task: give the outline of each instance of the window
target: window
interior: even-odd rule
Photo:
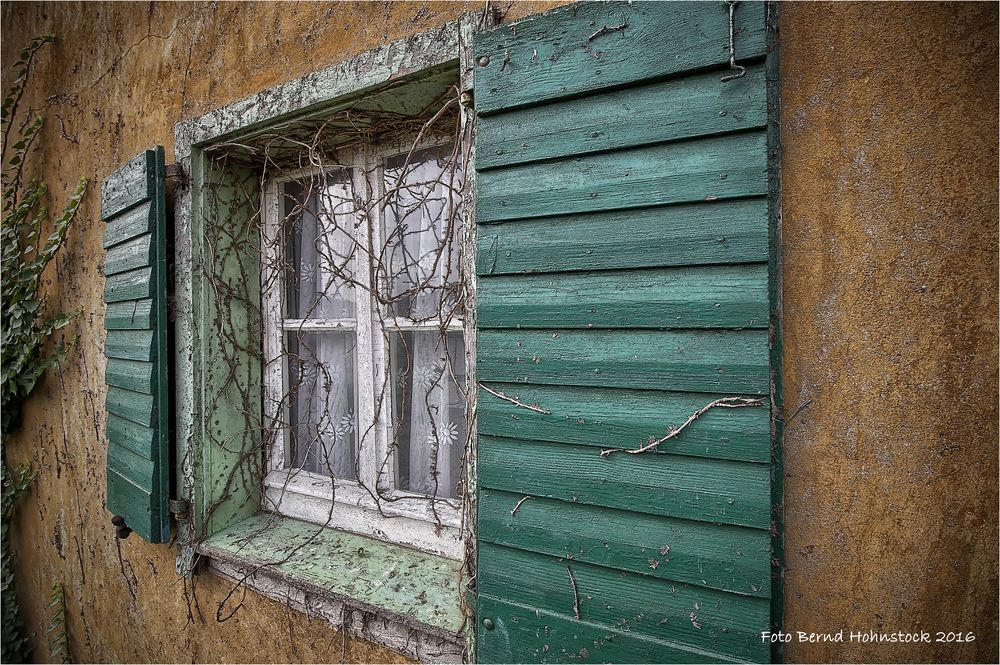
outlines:
[[[336,152],[333,160],[306,168],[286,171],[269,180],[264,191],[265,240],[261,290],[265,303],[265,420],[271,423],[270,459],[265,484],[264,507],[292,516],[458,557],[465,445],[469,436],[460,252],[462,235],[460,150],[454,143],[439,139],[361,145]]]

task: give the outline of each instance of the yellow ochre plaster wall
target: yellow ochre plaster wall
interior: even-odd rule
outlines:
[[[887,645],[789,642],[784,653],[790,662],[997,662],[997,288],[997,4],[798,3],[781,5],[783,396],[789,420],[785,432],[785,629],[831,633],[844,630],[972,631],[978,639],[969,644]],[[129,538],[118,550],[104,505],[105,439],[100,181],[135,153],[159,142],[172,160],[173,125],[276,84],[483,8],[483,2],[189,3],[3,3],[3,85],[7,88],[16,51],[35,35],[54,31],[58,40],[42,52],[24,103],[48,117],[32,162],[60,205],[81,174],[93,181],[67,244],[46,276],[52,307],[84,310],[70,330],[81,338],[68,360],[46,377],[25,412],[24,428],[7,449],[10,461],[33,460],[41,475],[22,505],[14,529],[20,598],[39,662],[48,660],[46,603],[54,580],[65,584],[70,647],[76,661],[131,662],[404,662],[398,654],[340,634],[328,625],[249,591],[234,618],[218,623],[215,610],[233,585],[209,574],[197,577],[197,607],[174,572],[174,550]],[[561,3],[500,3],[509,21]]]

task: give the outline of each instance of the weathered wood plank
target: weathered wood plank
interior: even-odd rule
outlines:
[[[477,270],[480,275],[519,273],[621,269],[763,262],[767,261],[767,202],[765,198],[748,199],[536,219],[481,226],[477,229]]]
[[[155,400],[153,396],[126,390],[112,386],[108,390],[107,401],[106,405],[109,412],[134,423],[147,427],[153,427],[156,420]]]
[[[156,471],[156,464],[145,456],[137,454],[127,447],[111,441],[108,447],[108,467],[138,486],[144,486]]]
[[[768,394],[769,364],[767,330],[723,331],[615,331],[607,330],[517,331],[484,329],[477,334],[477,368],[480,381],[560,385],[752,394]]]
[[[716,653],[652,639],[632,633],[627,627],[619,626],[614,627],[567,618],[548,612],[507,602],[479,593],[477,618],[493,622],[494,630],[479,628],[477,632],[478,645],[477,660],[482,663],[562,663],[576,661],[602,663],[728,663],[741,661]]]
[[[768,288],[766,263],[737,266],[719,266],[580,273],[499,276],[480,278],[477,299],[478,325],[484,328],[766,328],[768,321]]]
[[[109,358],[117,358],[125,360],[155,361],[155,332],[151,330],[110,330],[107,334],[105,345],[105,355]]]
[[[480,435],[478,454],[479,486],[520,494],[545,497],[586,504],[698,521],[768,529],[770,524],[769,466],[760,464],[667,455],[638,455],[616,454],[603,459],[595,448],[549,442],[525,441]]]
[[[155,212],[151,204],[147,203],[133,208],[109,221],[105,228],[103,241],[103,245],[106,249],[146,233],[150,233],[153,229],[155,224]]]
[[[476,110],[481,115],[542,102],[728,63],[729,25],[728,5],[721,3],[688,2],[668,3],[649,2],[617,3],[579,3],[522,21],[478,33],[473,44],[479,64],[475,76]],[[742,2],[736,11],[737,51],[741,61],[763,56],[765,50],[765,14],[763,2]]]
[[[103,181],[101,193],[101,218],[106,221],[123,211],[141,202],[149,200],[155,193],[155,151],[147,150],[134,158],[114,172]]]
[[[159,506],[153,495],[148,489],[136,484],[109,466],[107,470],[107,508],[112,514],[123,516],[127,525],[134,530],[148,535],[154,530],[153,525],[159,525]]]
[[[151,362],[117,359],[119,358],[108,358],[105,373],[106,384],[128,390],[148,394],[153,394],[155,386],[155,365]]]
[[[479,391],[477,403],[477,427],[480,434],[528,440],[541,440],[607,448],[636,449],[647,443],[651,437],[663,437],[671,426],[678,427],[693,413],[719,397],[711,394],[504,384],[491,384],[491,388],[513,397],[524,404],[536,404],[551,415],[534,412],[498,398],[483,389]],[[663,443],[658,449],[662,453],[764,463],[770,463],[770,434],[769,409],[765,402],[764,406],[733,409],[714,409],[707,412],[675,438]]]
[[[459,607],[460,562],[362,536],[265,513],[259,513],[209,537],[199,547],[199,551],[257,569],[262,565],[269,571],[330,596],[349,599],[349,606],[375,608],[410,625],[420,625],[426,631],[454,640],[466,621]],[[372,580],[382,580],[380,584],[372,584]]]
[[[108,413],[106,432],[109,442],[126,448],[138,455],[150,459],[157,454],[158,440],[154,440],[156,434],[153,429],[122,418],[112,413]]]
[[[700,523],[533,497],[521,503],[522,495],[483,489],[478,498],[477,532],[479,540],[549,555],[646,575],[651,577],[758,597],[768,597],[770,593],[770,533],[761,530]]]
[[[148,329],[153,327],[152,305],[153,301],[149,299],[142,299],[108,304],[105,319],[105,326],[107,330],[133,330]]]
[[[126,272],[112,275],[106,278],[104,297],[105,302],[109,303],[150,298],[154,296],[154,280],[151,267],[144,267]]]
[[[138,268],[151,265],[154,260],[154,247],[151,234],[146,234],[114,247],[107,251],[105,258],[104,272],[106,276],[129,271]]]
[[[477,215],[480,223],[598,211],[615,210],[710,200],[759,196],[767,194],[766,135],[763,131],[750,132],[585,156],[486,171],[478,175]]]
[[[723,84],[718,80],[727,72],[716,70],[692,76],[538,106],[481,118],[478,123],[476,167],[479,171],[522,163],[653,144],[662,142],[764,127],[767,115],[764,67],[759,64],[749,66],[745,77]]]
[[[635,635],[717,652],[730,657],[760,662],[767,660],[769,645],[761,640],[760,631],[768,629],[769,599],[742,596],[613,570],[577,561],[565,560],[485,543],[478,549],[478,592],[494,598],[499,597],[574,620],[574,607],[578,608],[581,621],[619,627]],[[566,566],[572,567],[576,590],[575,595]]]

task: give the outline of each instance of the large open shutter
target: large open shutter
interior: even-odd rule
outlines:
[[[771,442],[769,412],[769,243],[767,103],[765,76],[765,5],[739,2],[732,36],[743,77],[730,67],[730,8],[725,2],[681,3],[580,3],[478,34],[475,41],[478,317],[478,483],[477,654],[480,662],[690,662],[767,661],[771,647],[760,639],[771,618]],[[759,399],[760,406],[711,409],[657,449],[642,454],[606,453],[613,448],[635,449],[669,432],[716,399],[739,396]]]
[[[108,423],[107,498],[109,512],[124,519],[124,524],[149,542],[160,543],[169,540],[168,510],[169,454],[168,450],[169,414],[166,296],[166,269],[165,168],[163,147],[142,153],[109,176],[102,185],[102,219],[107,222],[103,244],[107,251],[104,265],[107,338],[105,343]]]

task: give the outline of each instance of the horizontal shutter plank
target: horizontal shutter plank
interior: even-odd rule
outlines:
[[[110,441],[108,448],[108,466],[122,476],[130,480],[135,484],[140,486],[155,473],[156,467],[154,462],[124,446]]]
[[[485,329],[478,332],[477,369],[481,381],[536,384],[752,394],[767,394],[769,387],[768,339],[766,330],[721,331],[611,331],[597,330],[577,331],[491,330]]]
[[[729,9],[723,2],[580,3],[475,35],[474,52],[481,65],[476,67],[475,85],[477,113],[486,114],[542,102],[729,63]],[[742,2],[736,10],[736,48],[741,61],[761,57],[765,51],[765,10],[763,2]]]
[[[493,597],[502,596],[514,602],[573,619],[575,606],[583,622],[626,627],[634,634],[716,652],[732,657],[760,662],[768,661],[769,643],[761,640],[760,632],[769,628],[769,600],[726,593],[613,570],[576,561],[570,561],[485,543],[478,549],[477,592]],[[567,566],[572,569],[574,583],[570,582]],[[642,662],[661,662],[657,659]]]
[[[147,203],[133,208],[109,221],[105,228],[103,243],[104,248],[109,248],[141,235],[151,232],[155,224],[154,209],[151,204]]]
[[[106,278],[104,298],[107,303],[111,303],[132,300],[151,298],[154,293],[154,281],[152,273],[152,268],[147,266],[126,272],[112,275]]]
[[[479,486],[520,494],[545,497],[586,504],[698,521],[768,529],[770,522],[770,470],[768,465],[668,455],[631,455],[620,453],[603,458],[595,448],[549,442],[525,441],[480,435],[478,454]]]
[[[480,540],[558,557],[646,575],[652,577],[759,597],[768,597],[770,593],[770,536],[768,531],[695,522],[576,504],[537,497],[520,503],[522,496],[494,490],[482,490],[478,499],[477,533]]]
[[[152,238],[152,234],[146,234],[116,246],[106,252],[104,271],[106,276],[129,271],[138,268],[151,265],[154,259]]]
[[[511,603],[480,593],[478,597],[478,618],[488,618],[495,623],[496,630],[477,630],[479,648],[477,655],[479,663],[561,663],[592,658],[601,663],[733,663],[742,661],[711,652],[661,641],[635,634],[620,624],[614,627],[579,620]]]
[[[110,330],[107,334],[105,345],[105,355],[109,358],[117,358],[127,360],[153,361],[155,357],[154,343],[155,333],[151,330]]]
[[[150,395],[134,392],[112,386],[108,388],[107,407],[109,412],[134,423],[147,427],[154,427],[156,413],[154,397]]]
[[[721,84],[719,78],[729,72],[716,71],[539,106],[482,118],[477,124],[476,168],[481,171],[502,166],[651,144],[766,126],[767,116],[764,64],[748,66],[746,75],[727,84]]]
[[[108,177],[102,184],[101,219],[107,220],[138,203],[149,200],[155,192],[155,177],[153,159],[153,151],[145,151],[131,160]]]
[[[105,326],[107,330],[137,330],[153,328],[152,305],[153,301],[149,299],[136,300],[119,302],[108,305],[105,318]]]
[[[489,388],[516,399],[523,404],[536,405],[550,414],[544,414],[526,409],[480,389],[477,401],[477,429],[480,434],[530,440],[539,440],[607,448],[636,449],[647,443],[651,437],[663,437],[670,427],[679,427],[692,414],[720,396],[711,394],[506,384],[491,384]],[[709,410],[676,437],[659,445],[659,453],[765,463],[770,463],[770,432],[769,409],[765,401],[764,406],[733,409],[723,408]]]
[[[125,419],[110,412],[107,421],[107,435],[109,442],[124,447],[141,456],[151,459],[157,455],[158,442],[155,431],[151,428]]]
[[[604,272],[501,276],[480,279],[477,297],[478,325],[485,328],[766,328],[768,321],[768,284],[766,263],[744,266],[721,266]]]
[[[478,175],[477,222],[484,223],[595,211],[611,210],[767,195],[766,133],[751,132],[586,156],[486,171]]]
[[[477,229],[477,267],[479,275],[542,272],[621,269],[694,265],[766,262],[768,257],[767,202],[765,198],[756,198],[536,219],[481,226]]]
[[[105,378],[108,385],[146,394],[153,394],[155,385],[154,363],[150,362],[109,358],[106,365]]]
[[[159,506],[153,494],[149,488],[135,483],[108,465],[107,473],[108,510],[114,515],[121,515],[125,520],[126,525],[139,532],[148,534],[153,530],[152,525],[159,525]]]

